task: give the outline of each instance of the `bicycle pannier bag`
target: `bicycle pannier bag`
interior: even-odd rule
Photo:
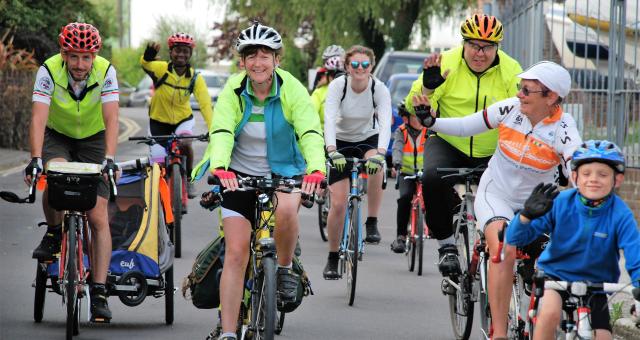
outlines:
[[[221,235],[205,247],[197,256],[192,268],[191,272],[185,279],[182,285],[182,290],[183,296],[187,299],[191,299],[194,306],[200,309],[208,309],[217,308],[220,303],[219,297],[220,279],[222,272],[224,257],[224,238]]]

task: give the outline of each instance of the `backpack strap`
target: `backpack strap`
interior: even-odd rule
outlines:
[[[187,91],[188,89],[189,94],[192,94],[195,86],[195,83],[196,79],[200,73],[201,72],[195,72],[192,78],[191,79]]]
[[[153,84],[155,89],[157,90],[161,85],[163,85],[168,77],[169,73],[167,72]]]
[[[375,129],[376,127],[376,123],[378,120],[377,110],[376,112],[377,105],[375,101],[375,90],[376,80],[377,79],[372,76],[370,76],[370,77],[372,81],[371,91],[372,99],[372,104],[374,111],[372,118],[372,128]],[[344,74],[345,79],[342,96],[340,100],[341,104],[346,97],[347,87],[348,74]]]

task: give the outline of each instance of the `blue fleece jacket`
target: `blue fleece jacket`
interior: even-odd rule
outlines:
[[[586,281],[595,283],[610,282],[618,282],[620,274],[618,263],[620,256],[619,250],[623,249],[626,262],[626,268],[635,287],[640,286],[640,234],[632,212],[622,199],[615,194],[601,206],[597,208],[588,207],[581,202],[576,189],[562,191],[554,201],[552,209],[545,215],[526,224],[520,222],[519,214],[514,218],[507,229],[507,243],[518,246],[524,246],[530,243],[543,233],[550,234],[550,241],[538,260],[538,267],[548,274],[565,281]]]

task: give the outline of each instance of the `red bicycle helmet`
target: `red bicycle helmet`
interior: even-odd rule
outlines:
[[[179,32],[173,34],[169,37],[167,42],[168,42],[169,49],[173,48],[176,44],[185,45],[190,47],[193,49],[195,46],[195,42],[194,38],[190,35],[186,33]]]
[[[70,23],[63,27],[59,37],[59,43],[62,50],[68,52],[78,52],[85,53],[83,52],[97,53],[101,47],[101,38],[97,29],[90,24],[74,22],[75,23]]]

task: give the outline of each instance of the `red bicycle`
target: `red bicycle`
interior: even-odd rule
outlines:
[[[208,134],[204,134],[192,136],[180,136],[173,134],[169,135],[144,136],[130,137],[129,141],[137,141],[149,145],[159,144],[164,146],[167,151],[167,156],[165,157],[164,168],[165,175],[169,188],[174,219],[171,229],[170,238],[175,247],[175,258],[181,258],[181,218],[184,213],[186,215],[188,198],[187,193],[187,179],[188,175],[186,169],[186,157],[183,153],[180,140],[187,139],[195,139],[201,141],[208,141]]]
[[[411,181],[415,184],[415,188],[411,203],[411,213],[408,237],[406,239],[405,255],[407,256],[409,272],[415,271],[416,258],[417,256],[418,266],[417,275],[422,276],[424,239],[430,238],[429,234],[429,230],[424,220],[424,204],[422,192],[422,186],[421,179],[423,174],[422,170],[415,169],[413,176],[404,176],[397,174],[396,190],[398,188],[400,176],[407,181]]]

